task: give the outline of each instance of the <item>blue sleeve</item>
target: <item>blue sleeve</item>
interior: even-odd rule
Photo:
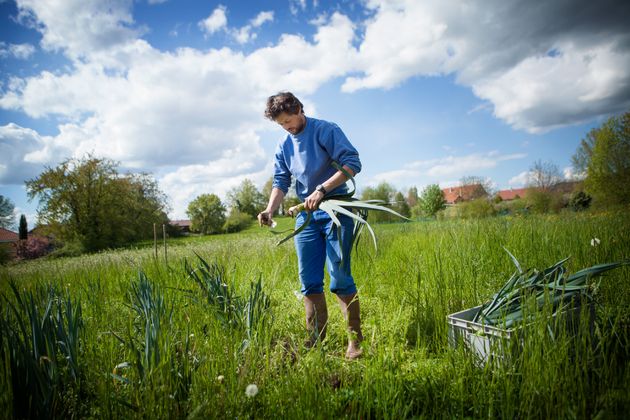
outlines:
[[[340,128],[335,124],[331,124],[331,130],[329,134],[323,137],[321,145],[326,150],[333,160],[342,166],[348,166],[356,175],[360,172],[362,167],[358,152],[354,147]]]
[[[274,172],[273,179],[272,188],[278,188],[286,195],[291,184],[291,174],[285,162],[283,150],[280,143],[276,151],[274,161]]]

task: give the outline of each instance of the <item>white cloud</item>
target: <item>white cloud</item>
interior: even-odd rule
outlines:
[[[85,57],[99,51],[106,51],[113,47],[132,42],[143,31],[131,28],[134,22],[131,12],[132,0],[49,0],[45,1],[31,0],[16,0],[19,12],[19,20],[36,28],[42,33],[42,47],[48,50],[62,50],[71,58]]]
[[[34,46],[30,44],[26,43],[18,44],[8,44],[0,41],[0,58],[11,57],[24,60],[29,58],[36,51]]]
[[[240,44],[244,44],[257,38],[257,33],[253,32],[252,33],[253,29],[258,28],[266,22],[271,22],[274,18],[274,13],[271,11],[263,11],[258,14],[254,19],[250,20],[250,23],[238,29],[230,29],[229,31],[235,40]]]
[[[252,21],[251,19],[251,25],[254,27],[258,27],[262,26],[265,22],[272,22],[274,19],[274,12],[272,11],[263,11],[258,14]]]
[[[571,2],[550,2],[535,6],[515,0],[483,0],[467,2],[465,6],[456,2],[401,0],[370,0],[365,5],[375,13],[365,24],[365,30],[356,60],[357,73],[347,77],[342,88],[347,92],[370,88],[392,88],[415,76],[454,75],[459,83],[471,87],[478,97],[488,102],[496,116],[516,128],[532,132],[540,132],[624,110],[630,106],[630,36],[627,29],[628,4],[611,0],[596,4],[583,0]]]
[[[261,188],[272,172],[271,164],[264,165],[265,157],[259,149],[258,157],[260,165],[245,161],[237,154],[225,157],[217,161],[210,161],[206,163],[182,166],[158,179],[160,187],[170,198],[172,210],[171,219],[186,218],[186,210],[189,203],[201,194],[210,193],[216,194],[225,202],[226,197],[229,190],[241,184],[244,179],[249,179]]]
[[[493,103],[495,115],[516,128],[534,132],[548,131],[553,128],[590,119],[595,115],[611,113],[630,106],[630,98],[620,87],[627,86],[630,81],[630,76],[627,69],[630,68],[630,54],[618,51],[614,43],[585,49],[570,44],[558,49],[563,53],[552,56],[530,56],[496,78],[484,80],[473,84],[473,90],[476,95]]]
[[[203,20],[198,23],[199,27],[208,35],[211,35],[220,30],[226,28],[227,24],[226,7],[220,4],[207,18]]]
[[[0,185],[20,184],[34,176],[43,168],[43,165],[23,159],[27,154],[41,150],[47,140],[32,129],[24,128],[12,123],[10,123],[4,126],[0,126],[0,154],[3,158],[0,162]]]
[[[312,41],[293,35],[283,36],[276,45],[257,50],[248,55],[227,48],[204,51],[184,48],[171,52],[160,52],[141,39],[111,48],[108,54],[97,53],[73,64],[66,72],[42,72],[33,77],[12,79],[0,97],[0,107],[23,112],[33,118],[57,118],[60,122],[57,135],[43,137],[31,130],[29,146],[19,147],[14,135],[9,143],[11,148],[0,160],[4,168],[1,182],[20,183],[24,178],[35,176],[42,163],[54,165],[66,157],[83,157],[87,152],[120,161],[123,167],[147,170],[157,174],[165,189],[180,207],[185,195],[215,188],[220,193],[246,177],[258,179],[264,171],[266,178],[272,172],[267,165],[271,157],[263,154],[258,133],[272,127],[262,116],[265,100],[270,93],[288,88],[303,97],[304,103],[310,103],[307,94],[314,92],[322,83],[347,72],[344,62],[353,38],[353,23],[343,15],[334,14],[324,26],[319,27]],[[27,173],[15,171],[26,162]],[[181,208],[174,207],[182,217]]]
[[[525,154],[518,153],[514,154],[501,154],[496,151],[491,151],[486,153],[477,153],[461,156],[450,155],[441,158],[409,162],[400,169],[377,174],[366,182],[371,185],[385,181],[399,186],[404,185],[421,185],[438,182],[442,185],[448,185],[450,181],[444,181],[444,179],[452,179],[479,173],[496,167],[502,162],[526,158]]]
[[[289,0],[289,8],[292,15],[297,15],[300,11],[304,11],[306,8],[306,0]]]
[[[530,180],[531,176],[529,171],[524,171],[513,177],[508,181],[508,185],[512,187],[523,187],[528,184],[529,180]]]
[[[586,174],[582,173],[576,173],[574,168],[570,166],[569,167],[565,167],[563,170],[563,176],[565,180],[576,180],[574,181],[583,180],[586,176]]]
[[[476,153],[464,156],[448,156],[437,161],[421,162],[416,162],[414,166],[428,166],[426,174],[435,178],[470,175],[470,174],[496,167],[500,162],[512,160],[518,160],[527,156],[520,153],[515,154],[501,155],[495,151],[486,153]]]

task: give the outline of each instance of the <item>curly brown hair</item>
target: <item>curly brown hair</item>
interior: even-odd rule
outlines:
[[[267,101],[265,112],[265,117],[271,120],[275,120],[280,114],[285,113],[292,115],[303,113],[303,104],[290,92],[281,92],[277,94],[270,96]]]

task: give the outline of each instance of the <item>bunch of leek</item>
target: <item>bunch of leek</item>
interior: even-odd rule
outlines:
[[[590,290],[589,280],[600,275],[609,270],[630,264],[630,260],[597,265],[583,269],[569,276],[563,264],[570,258],[565,258],[547,269],[540,271],[532,268],[524,270],[514,256],[506,250],[517,268],[516,271],[493,298],[481,307],[472,321],[490,325],[500,325],[507,328],[512,327],[524,320],[524,314],[523,307],[527,299],[534,297],[537,308],[542,308],[546,301],[552,304],[552,314],[560,313],[575,303],[575,299],[593,300]]]
[[[409,220],[409,219],[384,205],[388,203],[381,200],[368,200],[362,201],[352,197],[356,190],[356,185],[353,177],[341,166],[335,162],[331,163],[337,170],[342,171],[347,178],[351,181],[352,187],[347,194],[337,195],[325,196],[319,205],[319,209],[324,211],[329,215],[337,230],[340,238],[341,223],[337,215],[340,214],[350,217],[354,220],[354,237],[356,242],[362,231],[363,227],[367,228],[372,238],[375,249],[377,250],[376,237],[372,228],[367,222],[368,210],[384,211],[404,219]],[[304,223],[296,229],[291,231],[288,235],[276,244],[279,245],[294,237],[307,227],[311,220],[311,212],[308,211]],[[304,210],[305,204],[302,203],[292,207],[288,210],[288,214],[294,216]],[[272,233],[277,234],[286,233],[287,231],[278,232],[272,231]]]

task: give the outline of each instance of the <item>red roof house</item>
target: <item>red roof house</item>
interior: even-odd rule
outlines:
[[[0,243],[14,243],[18,241],[19,237],[18,233],[13,232],[9,230],[2,228],[0,228]]]
[[[191,222],[190,220],[173,220],[169,222],[172,226],[176,226],[180,228],[182,232],[190,232]]]
[[[528,189],[526,188],[519,188],[515,189],[511,188],[512,189],[502,190],[497,193],[497,195],[504,201],[508,201],[520,198],[524,198],[525,195]]]
[[[19,235],[16,233],[6,229],[0,227],[0,246],[8,249],[9,254],[14,258],[16,254],[16,245],[19,239]]]
[[[486,191],[481,184],[472,184],[468,185],[460,186],[443,188],[442,191],[444,195],[445,200],[447,204],[455,204],[464,201],[468,201],[486,195]]]

